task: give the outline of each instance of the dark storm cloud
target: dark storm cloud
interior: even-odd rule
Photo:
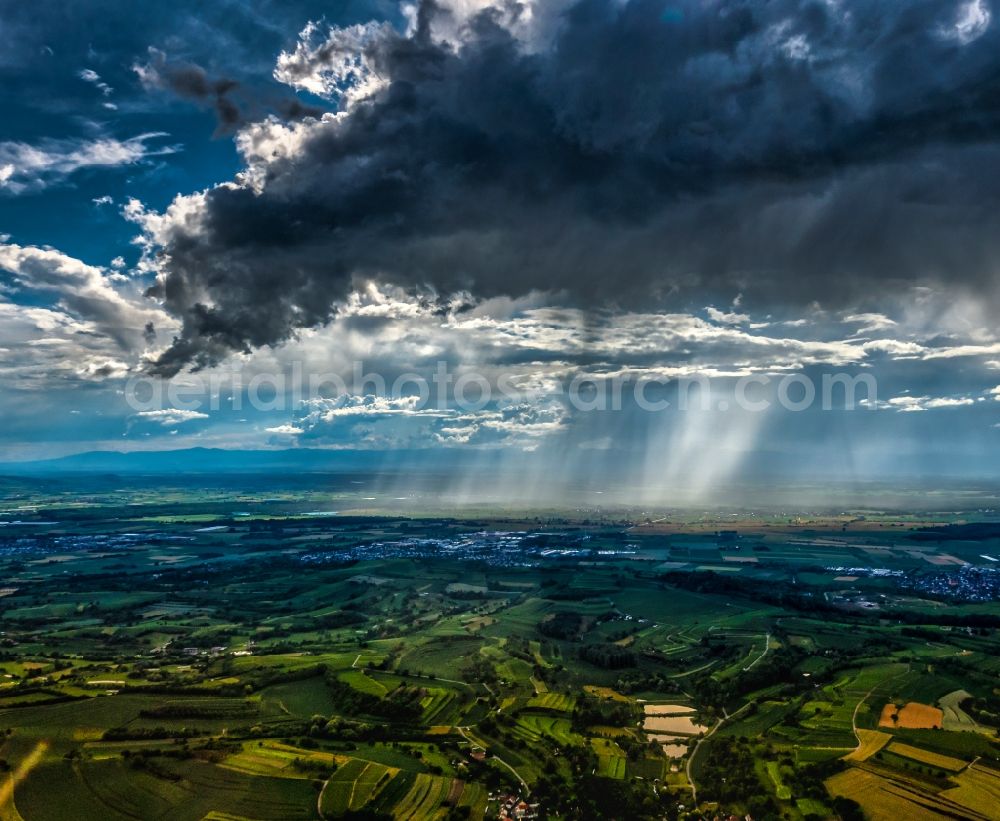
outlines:
[[[304,104],[299,99],[262,94],[258,91],[249,94],[236,79],[225,77],[212,77],[201,65],[181,60],[171,60],[161,51],[152,48],[149,63],[138,63],[133,67],[146,88],[167,91],[182,99],[212,108],[217,116],[217,134],[231,133],[250,120],[264,116],[263,110],[268,109],[279,113],[283,119],[291,120],[319,116],[324,112],[321,108]]]
[[[923,0],[912,2],[738,2],[671,5],[645,0],[584,0],[567,11],[550,40],[529,49],[501,23],[511,11],[486,11],[468,22],[456,46],[435,38],[436,6],[421,4],[416,35],[405,37],[384,26],[365,44],[364,63],[384,86],[337,118],[303,124],[275,139],[278,123],[251,124],[241,137],[250,168],[239,183],[210,190],[194,211],[159,232],[164,278],[154,291],[183,322],[182,334],[156,365],[163,374],[216,361],[230,352],[280,342],[299,328],[323,323],[358,275],[486,296],[544,289],[563,292],[582,304],[701,300],[706,292],[731,296],[742,290],[750,302],[863,304],[906,285],[936,281],[995,294],[1000,244],[1000,130],[1000,34],[985,5]]]
[[[146,89],[158,89],[171,92],[184,99],[212,107],[217,115],[219,133],[231,132],[244,120],[240,107],[234,97],[239,85],[235,80],[224,78],[211,78],[201,66],[183,61],[168,61],[164,52],[151,50],[151,61],[146,64],[138,64],[134,67]]]

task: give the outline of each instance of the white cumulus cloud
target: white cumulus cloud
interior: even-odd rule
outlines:
[[[175,153],[177,146],[150,146],[150,141],[167,136],[164,132],[150,132],[123,140],[107,137],[90,140],[46,140],[34,145],[17,141],[0,141],[0,189],[15,194],[40,189],[61,181],[80,169],[99,167],[109,168],[133,165],[149,157]]]
[[[137,419],[158,423],[165,427],[169,427],[193,420],[208,419],[209,415],[198,411],[179,409],[155,409],[157,410],[141,411],[135,415]]]

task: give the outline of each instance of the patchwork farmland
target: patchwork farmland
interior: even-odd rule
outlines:
[[[543,530],[516,521],[301,515],[311,502],[255,500],[253,493],[163,502],[159,495],[113,498],[89,507],[64,507],[48,499],[45,524],[8,529],[0,664],[0,820],[236,819],[478,819],[521,810],[546,817],[698,818],[720,810],[754,818],[995,818],[1000,774],[996,677],[1000,672],[1000,621],[993,604],[935,601],[872,576],[817,568],[818,557],[859,567],[912,566],[913,556],[877,541],[869,525],[854,535],[837,519],[835,545],[774,523],[732,544],[690,522],[665,535],[660,525],[566,522]],[[736,548],[757,558],[715,571]],[[951,545],[948,553],[970,562],[978,546]],[[881,602],[874,612],[856,606],[861,598]]]

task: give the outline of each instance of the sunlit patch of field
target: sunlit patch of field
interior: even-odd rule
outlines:
[[[624,779],[626,772],[626,756],[617,743],[608,739],[594,738],[590,740],[591,745],[598,757],[597,774],[607,778]]]
[[[421,699],[420,704],[422,708],[422,721],[429,724],[432,723],[445,713],[449,704],[455,699],[454,693],[449,690],[438,688],[427,688],[425,696]]]
[[[583,690],[589,694],[601,698],[624,702],[630,702],[629,698],[609,687],[590,685],[584,685]]]
[[[338,678],[352,687],[362,692],[382,698],[387,694],[388,690],[384,683],[373,676],[368,675],[362,670],[350,670],[339,675]]]
[[[909,702],[901,708],[894,704],[889,703],[884,706],[879,721],[879,727],[897,727],[911,729],[927,729],[942,728],[943,710],[933,706],[916,702]]]
[[[973,765],[952,779],[960,786],[942,792],[941,796],[988,816],[995,817],[1000,806],[1000,775],[996,771]]]
[[[566,694],[553,692],[546,692],[543,694],[537,695],[529,700],[527,706],[533,708],[563,712],[572,712],[576,702],[574,697]]]
[[[858,748],[845,756],[845,760],[856,761],[864,761],[882,749],[892,738],[891,734],[873,730],[859,729],[858,734],[860,738],[860,744]]]
[[[559,744],[565,746],[580,744],[582,740],[581,736],[573,732],[569,720],[544,715],[532,714],[518,716],[516,724],[512,731],[514,735],[530,743],[536,743],[543,737],[547,737]]]
[[[765,765],[766,772],[774,786],[777,797],[782,800],[790,800],[792,796],[791,788],[784,782],[781,770],[781,764],[777,761],[768,761]]]
[[[995,816],[981,812],[968,804],[961,803],[943,794],[935,795],[921,788],[918,783],[907,779],[890,779],[855,766],[826,780],[826,786],[832,795],[847,797],[859,803],[870,821],[898,821],[905,818],[917,818],[930,820],[964,818],[985,821]],[[978,788],[970,788],[970,794],[974,791],[977,799],[981,801],[982,793]]]
[[[453,779],[434,776],[423,773],[419,773],[416,777],[410,790],[394,809],[393,816],[397,821],[420,821],[426,818],[433,818],[436,812],[452,793],[453,785]]]
[[[6,818],[16,819],[20,817],[13,800],[15,788],[21,783],[42,760],[48,750],[48,742],[40,741],[34,747],[0,783],[0,813]]]
[[[536,696],[539,696],[548,692],[547,685],[542,681],[536,677],[532,676],[530,680],[535,692]]]
[[[496,618],[488,615],[482,615],[464,619],[462,622],[466,630],[472,633],[478,632],[480,630],[496,623]]]
[[[364,807],[384,789],[399,772],[397,768],[392,768],[373,762],[356,759],[349,759],[333,773],[327,782],[319,798],[319,805],[324,817],[339,817],[351,811],[357,811]]]
[[[888,746],[888,751],[897,755],[943,770],[954,772],[958,772],[965,768],[967,762],[953,757],[928,751],[897,741]]]
[[[288,778],[304,779],[311,777],[307,770],[294,766],[297,761],[309,764],[317,764],[333,768],[347,760],[345,757],[315,752],[270,743],[268,744],[247,744],[240,752],[226,758],[221,765],[225,768],[252,775],[267,775]]]
[[[824,818],[831,816],[829,810],[822,802],[815,799],[809,798],[800,798],[795,801],[796,807],[803,816],[818,816]]]

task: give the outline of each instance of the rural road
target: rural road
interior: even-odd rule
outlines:
[[[520,782],[524,789],[526,795],[530,795],[530,788],[526,781],[522,778],[515,768],[494,754],[492,759],[501,764],[509,770]],[[466,728],[461,726],[456,726],[459,732],[467,742],[475,746],[481,746],[479,742],[472,739],[466,735]]]
[[[700,739],[698,741],[688,758],[685,770],[688,781],[691,788],[693,801],[695,808],[697,805],[697,789],[692,772],[692,765],[697,753],[703,742],[717,731],[722,726],[724,722],[737,717],[740,713],[749,708],[752,702],[748,702],[739,708],[731,714],[726,713],[723,707],[724,717],[719,719],[714,727]]]
[[[852,714],[852,730],[856,738],[858,745],[857,750],[860,750],[862,746],[862,741],[858,731],[856,720],[858,714],[861,707],[877,689],[888,682],[909,672],[909,664],[906,669],[896,675],[877,683],[858,701]]]
[[[692,764],[703,742],[717,731],[723,723],[725,719],[720,718],[712,729],[701,738],[698,741],[688,758],[685,770],[688,781],[691,788],[693,804],[697,808],[697,789],[692,772]]]
[[[856,718],[861,707],[873,693],[879,685],[877,684],[868,691],[865,695],[856,705],[852,714],[852,730],[855,736],[858,745],[857,750],[860,750],[862,746],[862,741],[857,727]]]
[[[750,670],[766,656],[770,647],[771,634],[767,633],[765,637],[765,644],[763,653],[747,666],[743,667],[743,672],[746,672]]]
[[[326,817],[322,810],[322,796],[330,780],[330,777],[324,781],[322,786],[317,797],[317,813],[320,819],[325,819]]]
[[[410,673],[406,676],[413,678],[417,678],[440,681],[460,685],[466,687],[470,686],[467,682],[449,679],[433,675],[417,673]],[[351,666],[352,669],[357,669],[357,665],[364,654],[358,654]],[[384,671],[378,670],[374,672],[386,672]]]
[[[674,674],[669,675],[666,677],[673,679],[686,677],[707,669],[719,663],[717,660],[712,660],[706,664],[694,669]]]
[[[467,682],[449,679],[428,674],[412,673],[408,673],[407,676],[413,678],[417,678],[434,681],[440,681],[460,685],[464,687],[472,687]]]

